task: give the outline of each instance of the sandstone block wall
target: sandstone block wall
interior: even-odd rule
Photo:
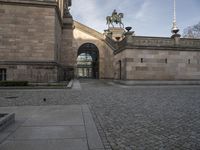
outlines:
[[[61,46],[62,42],[62,24],[60,20],[59,19],[60,16],[55,12],[55,22],[54,27],[55,25],[54,29],[55,27],[54,33],[55,37],[54,52],[54,60],[59,63],[61,63],[61,57],[62,53],[61,55],[62,44]]]
[[[70,29],[64,28],[62,31],[62,42],[61,57],[61,64],[66,67],[71,67],[73,68],[76,63],[76,55],[72,48],[73,33],[72,29]]]
[[[76,61],[77,57],[78,51],[81,46],[86,43],[91,43],[95,45],[98,48],[99,52],[99,78],[113,78],[113,50],[105,43],[103,35],[90,28],[87,27],[77,22],[75,22],[75,28],[73,32],[73,48],[74,58]]]
[[[25,64],[19,63],[13,64],[9,64],[5,63],[0,65],[1,68],[6,68],[7,71],[6,72],[7,80],[10,81],[21,81],[38,82],[54,82],[58,80],[58,69],[57,65],[48,63],[39,63],[33,64],[35,63]]]
[[[41,7],[34,6],[18,5],[0,4],[0,22],[1,20],[0,27],[0,60],[3,61],[55,61],[54,55],[55,35],[55,8]]]
[[[8,2],[2,4],[0,0],[0,68],[6,69],[7,76],[7,80],[26,80],[32,82],[54,82],[58,81],[59,77],[59,73],[58,72],[59,68],[61,45],[61,26],[60,17],[54,1],[49,1],[49,6],[47,1],[36,2],[38,3],[36,5],[34,1],[27,2],[24,3],[20,1],[16,3]]]
[[[122,70],[121,68],[122,75],[122,79],[127,80],[179,80],[184,79],[188,80],[193,79],[200,79],[200,51],[174,50],[153,50],[131,49],[127,49],[122,52],[116,55],[115,56],[115,74],[116,72],[115,78],[119,80],[119,62],[117,61],[121,60],[122,62]]]

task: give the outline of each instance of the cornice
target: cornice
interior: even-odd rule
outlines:
[[[138,47],[137,45],[131,46],[127,46],[129,45],[125,46],[122,48],[115,51],[114,52],[115,55],[125,50],[152,50],[167,51],[188,51],[186,52],[193,51],[198,51],[199,53],[200,49],[200,48],[183,47],[177,46],[172,47],[166,46],[159,47],[157,46],[143,46],[139,45]]]
[[[42,1],[33,0],[29,1],[31,0],[0,0],[0,4],[3,3],[1,4],[5,3],[3,4],[18,5],[29,5],[40,6],[45,7],[43,6],[48,7],[53,7],[57,6],[57,2],[55,1],[41,0]]]
[[[60,64],[54,61],[0,61],[0,65],[58,65]]]

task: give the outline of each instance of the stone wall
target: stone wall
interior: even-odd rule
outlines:
[[[1,20],[0,27],[0,60],[3,61],[54,61],[54,50],[55,38],[54,34],[55,30],[55,8],[30,6],[17,5],[1,4],[0,7],[0,22]]]
[[[122,62],[122,79],[127,80],[177,80],[181,79],[185,80],[196,79],[200,79],[200,51],[191,51],[183,50],[185,51],[177,50],[155,50],[135,49],[126,49],[120,53],[115,55],[115,70],[116,74],[115,78],[119,80],[119,65],[118,61],[121,60]]]
[[[23,63],[17,63],[4,62],[4,64],[1,63],[0,67],[2,68],[6,68],[7,80],[10,81],[20,81],[39,82],[53,82],[58,81],[58,71],[57,73],[58,68],[56,64],[52,63],[36,62],[38,63],[33,62]]]
[[[55,52],[54,58],[56,62],[60,63],[61,61],[61,48],[62,44],[61,46],[62,36],[62,25],[60,20],[59,19],[60,15],[59,17],[57,13],[55,13],[55,23],[54,28],[55,28],[54,32],[55,38],[55,42],[54,47],[55,51],[54,54]]]
[[[122,41],[115,43],[114,60],[114,69],[115,67],[114,75],[115,73],[114,79],[120,79],[120,71],[121,73],[121,79],[126,80],[200,80],[200,39],[193,39],[179,38],[179,36],[174,36],[173,38],[153,37],[131,36],[133,35],[129,32],[125,34],[126,36]],[[107,41],[113,45],[108,39]],[[121,70],[120,67],[120,63],[121,61]]]
[[[60,42],[61,40],[61,26],[57,6],[55,1],[19,1],[9,0],[5,2],[5,0],[0,0],[0,64],[0,68],[6,69],[7,75],[7,80],[26,80],[32,82],[54,82],[58,81],[58,72],[57,72],[59,64],[58,65],[61,46]]]
[[[73,51],[74,55],[73,57],[75,61],[77,58],[78,50],[80,47],[82,45],[86,43],[91,43],[95,45],[98,48],[99,52],[99,78],[113,78],[113,51],[106,43],[104,39],[105,37],[104,38],[103,34],[99,33],[96,31],[77,22],[74,22],[74,26],[73,37],[74,37],[73,42]]]
[[[61,63],[63,66],[70,67],[68,66],[73,67],[74,67],[75,61],[76,61],[75,57],[75,53],[72,49],[72,45],[73,33],[72,29],[63,29],[62,34],[62,43],[61,58]]]

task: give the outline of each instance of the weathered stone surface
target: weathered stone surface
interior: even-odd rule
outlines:
[[[48,90],[1,90],[0,95],[0,106],[27,105],[52,105],[54,104],[59,105],[82,104],[89,104],[97,124],[98,129],[107,148],[111,149],[109,143],[112,145],[112,149],[127,150],[141,149],[156,150],[163,149],[168,150],[177,149],[186,150],[190,149],[195,150],[200,149],[200,127],[200,117],[199,115],[200,111],[199,106],[200,108],[199,96],[200,98],[200,86],[133,86],[117,85],[109,81],[87,80],[81,80],[81,90],[54,90],[56,89]],[[32,109],[25,107],[23,112],[19,112],[13,107],[14,112],[18,113],[22,120],[27,114],[31,115],[31,112],[39,112]],[[61,110],[52,106],[48,106],[43,113],[47,112],[51,114]],[[14,100],[9,100],[4,98],[8,95],[13,96],[19,96]],[[44,103],[41,99],[46,97],[47,101]],[[1,108],[0,110],[5,112],[7,108]],[[61,116],[65,119],[67,112]],[[110,142],[106,144],[106,138]],[[64,113],[67,109],[63,109]],[[34,115],[31,117],[38,117]],[[45,116],[45,122],[47,119]]]
[[[1,24],[0,25],[2,41],[1,40],[0,57],[1,61],[19,61],[17,60],[24,61],[54,61],[54,45],[55,41],[54,37],[55,17],[55,8],[49,8],[33,7],[35,6],[30,7],[18,5],[1,4],[0,7],[5,13],[2,15],[0,15]]]
[[[7,80],[27,80],[31,82],[55,82],[63,79],[61,70],[59,64],[61,61],[61,31],[61,17],[58,12],[60,9],[60,13],[62,11],[63,3],[61,4],[59,0],[59,10],[56,7],[57,3],[54,1],[22,1],[10,0],[5,3],[0,4],[0,22],[1,20],[0,29],[0,68],[5,68],[7,71]],[[5,1],[1,0],[0,3]]]
[[[178,51],[174,50],[172,51],[164,50],[166,51],[160,50],[155,50],[157,51],[155,54],[154,50],[148,50],[150,49],[145,50],[139,49],[127,49],[123,51],[122,52],[115,55],[115,61],[122,60],[126,59],[126,63],[122,61],[122,67],[126,67],[121,69],[122,73],[122,74],[126,74],[123,79],[128,80],[136,80],[140,79],[151,80],[164,80],[195,79],[200,79],[200,68],[199,63],[198,63],[200,58],[199,55],[200,51],[187,51],[187,48],[183,51],[178,50]],[[115,64],[115,71],[117,75],[115,77],[117,80],[119,77],[119,64]],[[134,60],[134,62],[128,61],[130,60],[125,58],[130,58],[130,56],[132,56]],[[141,61],[142,58],[142,63]]]
[[[96,127],[89,109],[87,105],[71,105],[65,106],[47,106],[39,107],[35,106],[17,107],[1,107],[0,112],[16,112],[16,123],[1,131],[0,134],[0,149],[3,150],[41,150],[45,149],[52,150],[58,149],[59,150],[80,150],[99,149],[104,150],[101,139],[98,134]]]
[[[27,80],[33,82],[53,82],[67,80],[77,75],[77,57],[79,48],[86,43],[94,44],[99,49],[99,78],[111,78],[127,80],[147,79],[156,80],[168,80],[191,79],[200,79],[200,39],[170,38],[156,37],[132,36],[131,32],[124,33],[124,29],[120,28],[110,28],[103,34],[96,31],[78,22],[74,21],[70,14],[64,16],[63,12],[66,7],[67,0],[40,0],[42,1],[30,0],[23,1],[17,0],[0,0],[0,59],[0,68],[7,69],[7,80]],[[38,66],[46,62],[45,66],[52,66],[51,62],[55,63],[51,69],[43,68],[34,68],[29,62],[35,62]],[[122,37],[117,42],[116,37]],[[121,72],[119,62],[121,59]]]
[[[74,59],[76,60],[78,52],[78,50],[82,44],[89,43],[95,44],[99,51],[99,74],[100,78],[113,78],[113,50],[105,43],[103,35],[96,31],[92,29],[77,22],[74,22],[75,28],[73,32],[73,52],[75,52],[75,57]]]

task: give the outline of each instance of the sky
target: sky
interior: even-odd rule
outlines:
[[[106,24],[106,16],[110,16],[115,8],[118,13],[124,13],[123,23],[127,26],[131,26],[135,32],[136,35],[141,36],[150,36],[167,37],[171,36],[171,32],[173,17],[173,0],[72,0],[72,6],[70,11],[74,19],[75,20],[96,30],[102,32],[108,28]],[[177,25],[180,30],[180,34],[182,34],[184,28],[191,26],[200,22],[200,0],[177,0],[176,2],[177,8],[176,6],[177,12]]]

